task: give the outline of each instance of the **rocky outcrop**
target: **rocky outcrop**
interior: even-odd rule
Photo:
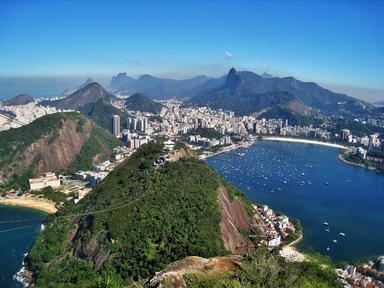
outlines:
[[[219,205],[221,209],[222,213],[222,219],[220,225],[221,232],[224,243],[225,249],[231,252],[239,254],[245,252],[249,240],[245,239],[239,232],[241,230],[247,231],[252,223],[252,219],[248,215],[243,203],[240,200],[236,199],[233,200],[229,199],[228,192],[225,186],[221,184],[218,189],[218,197]]]
[[[30,103],[34,101],[34,98],[31,96],[27,94],[20,94],[8,100],[4,101],[4,105],[8,106],[12,106],[25,105]]]
[[[67,170],[73,162],[74,163],[82,152],[83,147],[87,144],[92,147],[94,153],[83,155],[89,161],[93,162],[97,159],[112,155],[113,151],[106,143],[107,138],[116,139],[105,131],[99,132],[103,130],[88,118],[81,114],[77,113],[68,114],[67,112],[51,118],[57,125],[45,134],[38,136],[25,147],[26,148],[14,150],[13,154],[5,155],[9,161],[3,162],[0,168],[0,184],[7,184],[15,176],[25,175],[28,177],[40,176],[47,172],[58,172]],[[27,133],[28,129],[28,125],[18,129],[24,129]],[[96,132],[98,136],[92,137]],[[9,146],[4,148],[10,150]],[[19,143],[22,143],[22,138]],[[16,145],[23,145],[18,143]]]
[[[239,255],[229,255],[231,256],[209,258],[205,258],[194,256],[190,256],[172,263],[164,270],[155,274],[153,278],[149,280],[149,286],[159,288],[171,287],[168,285],[166,286],[161,283],[167,282],[167,284],[172,283],[171,288],[187,288],[184,278],[184,275],[193,273],[194,274],[211,275],[209,276],[226,274],[224,275],[229,276],[238,270],[241,266],[243,257]]]
[[[81,132],[76,131],[78,126],[78,121],[74,119],[66,121],[58,132],[54,132],[49,136],[38,141],[29,146],[23,154],[21,163],[28,166],[35,160],[35,172],[38,176],[48,171],[59,171],[65,169],[73,162],[83,146],[90,137],[92,130],[92,123],[87,118],[83,125]]]

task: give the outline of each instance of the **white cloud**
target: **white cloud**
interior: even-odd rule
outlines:
[[[226,58],[230,58],[234,55],[229,51],[225,51],[224,53],[224,57]]]

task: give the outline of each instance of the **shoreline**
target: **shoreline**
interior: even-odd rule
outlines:
[[[7,198],[0,199],[0,204],[18,206],[23,207],[30,208],[46,212],[50,214],[55,214],[58,210],[53,203],[43,199],[32,197],[25,197],[23,198],[11,198],[7,199]]]
[[[325,142],[314,140],[303,139],[301,138],[276,137],[270,136],[272,137],[266,136],[268,137],[263,137],[262,140],[274,141],[291,142],[303,143],[308,144],[312,144],[325,146],[335,148],[343,149],[347,149],[347,147],[342,145],[333,143]]]
[[[345,158],[342,152],[338,155],[338,159],[343,162],[347,164],[362,168],[372,171],[376,171],[377,169],[374,167],[369,167],[363,164],[357,163],[355,163],[346,159]]]
[[[299,237],[295,240],[288,244],[282,247],[279,253],[282,257],[286,259],[286,261],[293,262],[301,262],[306,261],[309,259],[308,258],[304,253],[300,252],[296,246],[303,240],[303,233],[301,233]]]
[[[277,136],[262,136],[262,138],[253,140],[253,141],[237,143],[238,144],[232,144],[221,149],[208,155],[203,154],[199,156],[200,161],[201,160],[205,160],[206,159],[217,155],[235,150],[239,148],[245,148],[250,146],[261,140],[273,141],[290,142],[309,144],[320,145],[329,147],[333,148],[344,149],[348,149],[348,147],[338,144],[326,142],[319,141],[315,140],[311,140],[300,138],[279,137]]]

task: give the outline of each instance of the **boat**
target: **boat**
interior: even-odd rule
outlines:
[[[324,225],[329,226],[329,223],[327,222],[323,222]]]
[[[335,243],[339,242],[335,239],[332,241]]]
[[[346,234],[342,232],[339,233],[339,234],[344,237],[346,236]]]
[[[326,249],[326,251],[330,251],[330,247],[328,246]]]
[[[329,228],[325,228],[326,233],[327,232],[330,232],[330,229]]]
[[[329,183],[327,182],[323,183],[326,185],[329,185]]]

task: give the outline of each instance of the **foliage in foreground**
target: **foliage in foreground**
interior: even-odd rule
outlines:
[[[253,256],[246,260],[239,271],[232,276],[224,275],[209,276],[198,274],[186,274],[185,280],[189,288],[237,288],[241,287],[248,288],[315,288],[330,288],[338,287],[335,282],[336,276],[334,269],[321,263],[309,262],[296,262],[292,263],[286,262],[280,255],[275,255],[268,251],[263,249],[258,249]]]

